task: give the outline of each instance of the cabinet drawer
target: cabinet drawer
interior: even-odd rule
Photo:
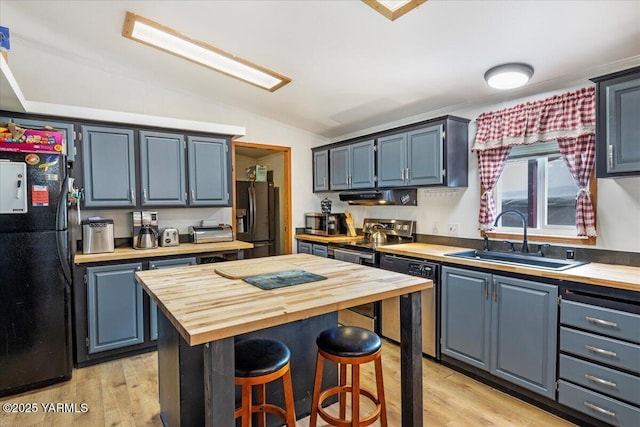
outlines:
[[[561,306],[561,324],[570,325],[583,329],[637,343],[640,343],[640,315],[612,309],[571,301],[563,300]]]
[[[602,366],[591,363],[565,355],[560,355],[560,378],[564,379],[609,396],[640,406],[640,377],[631,375]]]
[[[571,353],[582,357],[609,365],[640,373],[640,346],[613,339],[575,330],[565,327],[560,327],[560,347],[561,351]]]
[[[616,426],[623,427],[637,427],[640,416],[640,409],[600,394],[560,380],[559,382],[558,401],[562,404],[595,418]]]

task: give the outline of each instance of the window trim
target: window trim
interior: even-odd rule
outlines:
[[[596,245],[597,240],[597,236],[582,236],[584,237],[562,235],[538,233],[536,229],[527,228],[527,235],[529,243],[564,243],[574,245],[579,245],[592,246]],[[492,239],[501,240],[522,240],[523,236],[522,233],[515,232],[495,231],[487,231],[479,230],[480,236],[487,236]],[[597,179],[595,173],[595,164],[591,171],[589,182],[589,189],[594,211],[596,228],[597,226],[597,216],[598,212],[597,197]],[[481,184],[479,195],[481,198],[485,191]]]

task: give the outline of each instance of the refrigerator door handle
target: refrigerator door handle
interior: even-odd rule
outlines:
[[[72,282],[72,275],[69,263],[66,255],[68,252],[68,248],[65,240],[67,239],[67,231],[56,231],[56,241],[57,245],[58,259],[60,263],[64,277],[68,286],[71,286]]]
[[[254,189],[251,185],[248,189],[249,207],[249,231],[252,241],[255,233],[255,202]]]
[[[60,262],[64,277],[68,285],[70,286],[72,282],[72,275],[69,263],[68,254],[69,251],[67,238],[68,238],[67,196],[69,185],[69,178],[67,175],[63,181],[57,206],[56,213],[56,242],[59,262]]]
[[[67,175],[63,181],[58,202],[56,209],[56,223],[55,228],[59,231],[68,229],[67,204],[67,197],[69,186],[69,178]]]

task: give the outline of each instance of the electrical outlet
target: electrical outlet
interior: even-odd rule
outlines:
[[[447,228],[449,236],[450,235],[457,236],[459,233],[459,224],[453,223],[452,224],[448,224]]]
[[[434,222],[432,226],[432,232],[434,235],[438,234],[439,226],[440,225],[436,222]]]

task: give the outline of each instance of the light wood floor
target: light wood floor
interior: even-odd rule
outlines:
[[[37,403],[38,413],[8,414],[0,409],[0,426],[22,427],[33,426],[162,426],[159,414],[157,372],[157,353],[153,352],[75,370],[71,381],[34,391],[0,399],[0,403]],[[530,405],[471,379],[439,364],[423,359],[424,399],[424,425],[451,427],[486,426],[532,427],[573,426],[572,424]],[[400,426],[399,347],[385,341],[383,352],[384,377],[390,427]],[[80,403],[88,404],[88,413],[55,413],[43,411],[42,403],[76,403],[80,412]],[[363,368],[363,386],[375,390],[372,370]],[[297,427],[307,427],[309,422],[305,419],[297,422]]]

